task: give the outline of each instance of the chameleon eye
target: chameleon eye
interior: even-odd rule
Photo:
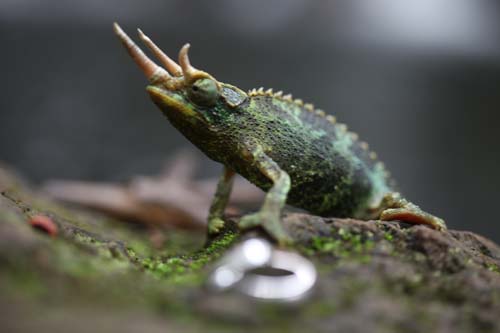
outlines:
[[[195,81],[188,90],[188,96],[191,101],[201,106],[210,106],[214,105],[217,100],[219,96],[219,91],[216,82],[212,79],[207,78],[203,78]]]

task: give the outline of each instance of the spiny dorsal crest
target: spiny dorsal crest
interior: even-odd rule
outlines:
[[[314,105],[310,103],[306,103],[301,99],[293,99],[292,95],[288,94],[284,95],[282,91],[273,92],[272,88],[265,90],[261,87],[257,89],[254,88],[248,91],[248,96],[252,97],[259,96],[267,96],[274,97],[281,100],[296,104],[296,105],[301,107],[307,111],[312,113],[319,117],[323,118],[330,123],[335,126],[341,133],[349,135],[352,141],[358,142],[361,148],[367,152],[372,160],[377,160],[377,154],[374,152],[369,150],[369,147],[367,143],[363,141],[359,141],[359,137],[357,133],[349,131],[347,125],[341,123],[337,123],[336,117],[326,114],[323,110],[319,109],[315,109]],[[383,164],[380,165],[384,168]]]
[[[321,109],[316,109],[312,103],[306,103],[301,99],[293,99],[292,94],[286,94],[284,95],[282,91],[273,92],[272,88],[265,90],[261,87],[257,89],[254,88],[248,91],[248,97],[263,96],[267,96],[274,97],[281,100],[293,103],[303,108],[307,111],[313,113],[319,117],[325,118],[328,122],[332,124],[336,124],[336,119],[334,116],[328,115]],[[343,130],[344,124],[338,124],[341,126],[341,130]],[[347,131],[347,129],[344,130]]]

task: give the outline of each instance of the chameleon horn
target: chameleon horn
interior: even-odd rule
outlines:
[[[182,69],[185,79],[187,82],[191,80],[196,72],[198,72],[190,63],[188,55],[189,47],[190,49],[190,45],[191,44],[187,43],[181,49],[179,53],[179,63]]]
[[[215,81],[218,87],[220,88],[219,83],[209,74],[203,71],[197,69],[193,67],[190,63],[188,55],[188,51],[190,47],[190,43],[186,43],[181,49],[179,53],[179,64],[182,69],[185,83],[189,84],[196,80],[202,78],[209,78]]]
[[[165,70],[157,65],[150,59],[143,52],[126,33],[122,30],[120,26],[115,22],[113,25],[114,31],[117,36],[121,41],[124,46],[134,61],[141,69],[146,76],[150,81],[155,81],[160,78],[164,79],[168,79],[170,76]]]
[[[163,52],[150,38],[143,33],[141,29],[138,29],[138,32],[141,39],[151,51],[160,61],[165,67],[169,73],[175,76],[182,76],[182,70],[180,66]]]

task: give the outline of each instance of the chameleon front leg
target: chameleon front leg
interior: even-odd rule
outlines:
[[[424,211],[419,207],[403,198],[401,196],[398,192],[393,192],[385,195],[377,210],[381,211],[379,216],[380,220],[389,221],[398,220],[414,224],[423,224],[437,230],[445,230],[447,229],[445,221]]]
[[[290,189],[291,183],[289,175],[279,167],[277,163],[265,153],[261,147],[258,146],[251,149],[247,152],[252,161],[263,175],[273,182],[273,185],[266,195],[264,201],[263,205],[259,211],[255,213],[243,216],[239,222],[239,228],[244,229],[250,228],[261,225],[281,246],[293,242],[284,229],[281,223],[281,214],[286,202],[287,196]]]
[[[219,232],[224,226],[223,215],[228,202],[230,194],[232,189],[235,172],[231,169],[225,166],[224,165],[224,170],[219,179],[216,192],[212,201],[209,213],[208,222],[208,234],[215,234]]]

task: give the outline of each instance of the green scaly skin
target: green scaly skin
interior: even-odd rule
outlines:
[[[169,78],[152,78],[152,84],[146,87],[153,101],[180,132],[211,159],[225,165],[209,215],[208,233],[217,233],[224,226],[223,213],[229,198],[234,174],[238,173],[268,193],[259,212],[242,217],[240,224],[241,229],[261,226],[282,245],[291,242],[281,223],[280,217],[285,203],[304,209],[321,216],[351,217],[365,219],[378,218],[386,220],[402,220],[417,224],[424,224],[437,229],[446,229],[444,221],[423,211],[417,206],[407,201],[391,188],[390,180],[383,164],[377,161],[375,154],[369,151],[366,144],[358,140],[356,134],[347,131],[345,125],[336,123],[334,118],[299,100],[270,91],[254,90],[247,93],[236,87],[216,80],[209,74],[183,65],[183,74]]]

